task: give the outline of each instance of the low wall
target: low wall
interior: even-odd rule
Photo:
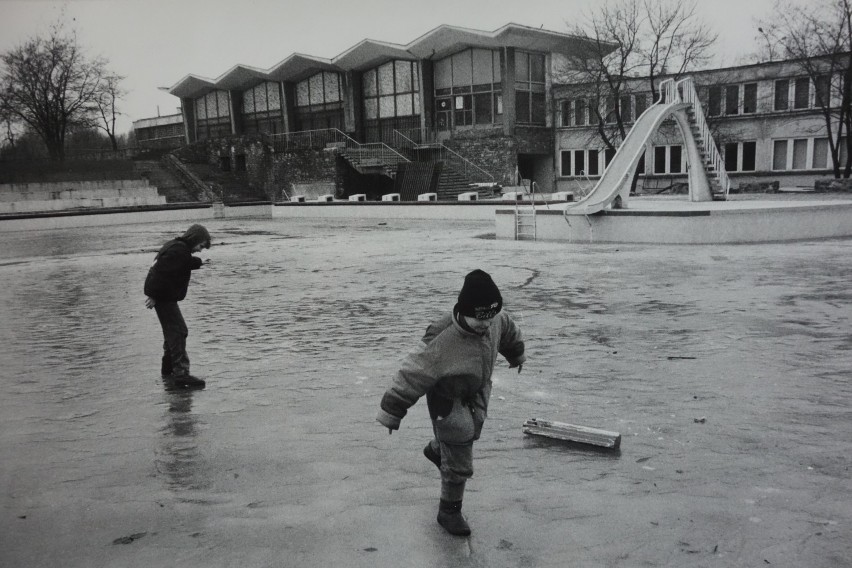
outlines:
[[[536,210],[536,240],[586,243],[704,244],[723,244],[772,242],[844,237],[852,236],[852,201],[802,203],[780,205],[776,202],[752,203],[745,205],[697,207],[693,210],[652,211],[631,209],[609,210],[590,216],[577,215],[565,216],[562,211],[548,210]],[[496,237],[504,239],[515,239],[515,217],[513,209],[503,209],[496,213]]]
[[[448,219],[493,221],[497,208],[506,206],[506,202],[389,202],[364,202],[340,202],[298,203],[278,203],[274,208],[272,217],[281,218],[348,218],[385,219],[389,218],[400,219]]]
[[[118,179],[114,180],[80,181],[57,182],[0,184],[0,194],[7,193],[49,193],[68,190],[75,191],[120,190],[143,188],[149,187],[148,180],[142,179]]]
[[[200,221],[213,219],[244,218],[272,218],[272,204],[268,202],[261,203],[233,204],[226,206],[219,204],[181,204],[172,206],[112,209],[100,209],[80,211],[66,211],[54,213],[41,213],[0,216],[0,233],[27,230],[43,230],[128,224],[157,223],[172,221]]]
[[[6,202],[0,201],[0,213],[23,213],[44,212],[73,210],[83,208],[119,208],[162,205],[166,204],[165,196],[155,195],[151,196],[121,196],[62,199],[54,199],[42,200],[26,199],[18,201]]]

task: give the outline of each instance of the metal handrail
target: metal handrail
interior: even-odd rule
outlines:
[[[427,144],[419,144],[398,130],[394,130],[394,143],[399,145],[399,147],[415,151],[421,148],[427,148],[438,151],[440,159],[450,163],[456,169],[461,169],[462,173],[469,179],[475,182],[484,183],[494,183],[494,176],[482,168],[474,164],[468,159],[441,143]]]
[[[378,159],[386,163],[396,163],[410,160],[383,142],[362,144],[356,141],[348,135],[336,128],[290,132],[277,134],[264,134],[264,139],[277,152],[283,152],[304,149],[325,147],[329,144],[343,144],[347,153],[360,163],[372,159]]]
[[[699,129],[699,134],[711,164],[714,167],[716,176],[727,199],[730,188],[731,182],[724,165],[724,162],[719,151],[714,138],[706,122],[705,115],[692,79],[690,76],[677,82],[678,90],[682,92],[683,100],[693,105],[696,123]]]
[[[424,146],[431,146],[439,144],[437,138],[436,129],[425,127],[416,127],[418,128],[399,130],[394,130],[412,141],[415,145]]]

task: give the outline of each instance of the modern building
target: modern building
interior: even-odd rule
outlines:
[[[558,78],[569,63],[589,47],[584,38],[509,23],[492,32],[443,25],[404,45],[366,39],[331,59],[295,53],[268,70],[236,64],[214,80],[188,74],[167,90],[179,99],[182,116],[147,119],[134,123],[141,144],[170,141],[180,127],[184,144],[212,144],[210,163],[236,164],[260,185],[273,186],[312,177],[353,179],[314,169],[311,174],[284,172],[283,160],[265,160],[263,152],[278,154],[297,149],[338,149],[356,175],[384,175],[399,182],[404,172],[422,171],[422,176],[447,180],[454,176],[457,185],[487,182],[516,187],[520,180],[534,181],[538,192],[572,191],[581,193],[592,186],[616,150],[606,148],[597,133],[600,116],[606,125],[613,101],[588,96],[588,85],[566,83]],[[693,76],[734,185],[780,179],[780,185],[813,185],[814,178],[829,175],[826,127],[815,104],[820,87],[803,78],[794,62],[775,62],[699,72]],[[648,144],[638,188],[658,192],[686,180],[685,158],[677,129],[664,126]],[[627,126],[653,102],[647,79],[631,79],[619,103]],[[234,144],[233,140],[261,140],[265,150]],[[417,170],[411,162],[441,162],[441,168]]]
[[[815,81],[804,74],[802,65],[796,61],[780,61],[701,71],[690,74],[696,86],[704,113],[734,188],[751,184],[776,182],[782,187],[813,187],[815,179],[833,176],[829,152],[829,136],[821,101],[830,101],[830,108],[838,108],[841,103],[826,74]],[[612,129],[614,100],[588,95],[596,91],[588,84],[560,84],[554,88],[557,116],[556,141],[557,187],[564,191],[580,191],[592,184],[606,166],[615,152],[604,145],[598,129],[600,121]],[[647,143],[644,159],[640,166],[640,187],[653,193],[686,181],[686,158],[681,137],[673,122],[666,125]],[[623,120],[628,128],[654,100],[647,77],[629,80],[621,94],[620,107]],[[847,164],[846,136],[837,141],[840,164]],[[671,77],[661,76],[659,82]]]
[[[182,114],[177,114],[142,119],[133,122],[133,127],[138,145],[143,148],[177,148],[185,142],[185,127]]]

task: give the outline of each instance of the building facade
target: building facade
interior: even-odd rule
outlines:
[[[823,114],[828,100],[828,108],[838,109],[841,103],[837,88],[830,85],[841,78],[826,75],[815,80],[806,75],[797,61],[780,61],[690,73],[696,85],[703,112],[712,131],[734,189],[756,184],[776,183],[781,187],[813,188],[815,179],[833,176],[828,125]],[[555,88],[556,127],[555,154],[557,185],[560,190],[582,192],[598,177],[614,154],[599,134],[599,126],[612,129],[615,122],[613,115],[614,99],[589,95],[596,92],[591,85],[561,84]],[[664,125],[654,138],[648,140],[644,157],[641,162],[638,189],[650,192],[662,191],[686,181],[686,158],[680,134],[672,121]],[[620,94],[619,107],[623,121],[628,128],[654,101],[648,78],[629,79]],[[847,164],[846,136],[838,138],[836,121],[831,128],[841,164]],[[670,77],[662,76],[659,83]]]
[[[584,40],[565,34],[510,24],[490,33],[443,25],[405,45],[365,40],[330,60],[296,53],[267,70],[237,64],[215,80],[188,74],[168,90],[181,101],[185,143],[224,136],[262,134],[274,136],[287,133],[335,129],[362,143],[441,143],[491,175],[497,183],[515,185],[517,173],[551,189],[555,180],[553,154],[552,68],[555,62],[584,49]]]
[[[142,119],[133,122],[133,128],[139,148],[176,148],[185,142],[186,132],[182,114],[178,114]]]
[[[514,187],[521,179],[534,181],[539,192],[572,191],[581,194],[591,187],[614,153],[600,140],[598,120],[606,127],[615,101],[610,97],[588,97],[588,85],[564,83],[557,72],[587,47],[584,39],[561,33],[511,24],[489,32],[442,25],[404,46],[366,39],[332,59],[294,53],[267,70],[237,64],[214,80],[188,74],[167,91],[180,99],[182,115],[134,122],[140,143],[166,142],[179,127],[185,144],[225,137],[256,135],[275,142],[297,133],[309,133],[312,140],[328,140],[320,133],[339,132],[360,144],[383,144],[396,149],[427,144],[440,145],[497,183]],[[768,63],[692,73],[733,185],[780,179],[780,186],[811,185],[816,177],[831,176],[827,150],[827,128],[816,106],[824,85],[813,85],[792,62]],[[648,142],[638,188],[650,191],[660,191],[686,180],[684,151],[677,129],[667,124]],[[617,105],[627,128],[653,101],[647,79],[630,79]]]

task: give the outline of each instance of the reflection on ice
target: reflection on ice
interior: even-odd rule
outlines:
[[[196,439],[196,418],[192,412],[193,391],[177,391],[165,389],[163,396],[165,409],[160,430],[160,443],[156,456],[156,470],[167,478],[169,486],[174,489],[199,490],[209,486],[208,478],[198,469],[201,467],[198,443]]]

